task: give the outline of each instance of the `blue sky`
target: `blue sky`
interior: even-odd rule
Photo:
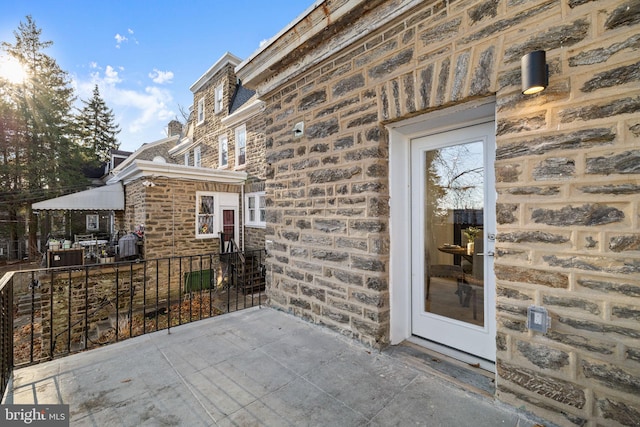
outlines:
[[[95,83],[99,85],[100,92],[122,130],[118,136],[122,149],[133,151],[143,143],[155,141],[164,137],[167,123],[174,118],[181,120],[180,107],[186,110],[194,103],[189,87],[228,50],[244,60],[258,49],[261,42],[272,37],[313,4],[313,0],[192,0],[180,1],[172,0],[146,1],[138,0],[97,2],[88,0],[8,0],[0,8],[0,41],[15,43],[14,32],[29,14],[42,31],[41,40],[55,43],[46,51],[69,75],[80,99],[90,99]]]

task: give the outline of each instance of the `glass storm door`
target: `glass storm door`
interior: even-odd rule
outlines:
[[[495,189],[494,166],[495,144],[495,122],[484,123],[411,140],[412,235],[412,333],[441,345],[495,362],[495,286],[493,282],[493,257],[495,226]]]

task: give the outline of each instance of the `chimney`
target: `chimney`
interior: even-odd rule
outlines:
[[[177,120],[171,120],[168,124],[168,137],[170,137],[176,135],[180,135],[182,131],[182,123],[181,123]]]

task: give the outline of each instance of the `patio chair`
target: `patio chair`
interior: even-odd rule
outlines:
[[[95,255],[97,250],[96,243],[96,237],[92,234],[76,234],[74,241],[82,246],[85,250],[85,258],[89,258]]]

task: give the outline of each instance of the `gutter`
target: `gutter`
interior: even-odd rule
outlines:
[[[235,68],[236,74],[245,87],[252,89],[262,96],[293,80],[301,74],[337,53],[345,50],[354,43],[384,26],[392,20],[406,13],[415,7],[423,4],[425,0],[347,0],[336,7],[331,1],[316,1],[313,5],[248,58]]]

